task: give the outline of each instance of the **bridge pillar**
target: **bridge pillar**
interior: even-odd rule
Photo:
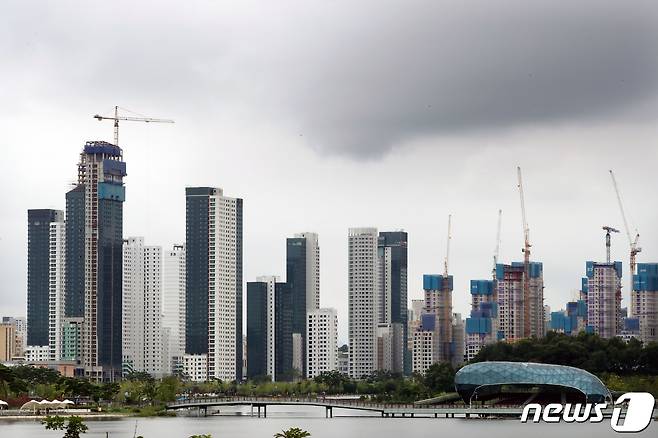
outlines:
[[[411,417],[414,418],[414,413],[411,413]]]
[[[259,404],[257,407],[258,411],[259,412],[257,414],[259,419],[261,416],[261,407]]]
[[[264,418],[267,418],[267,405],[263,405],[264,413]]]

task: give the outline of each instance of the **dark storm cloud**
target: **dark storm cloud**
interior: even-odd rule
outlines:
[[[26,82],[33,76],[58,82],[57,92],[65,93],[67,98],[81,98],[69,89],[84,88],[88,99],[113,102],[125,96],[160,105],[184,105],[192,116],[214,110],[235,112],[239,108],[253,112],[255,126],[259,117],[283,119],[318,152],[376,159],[395,147],[418,138],[512,128],[530,124],[603,119],[642,102],[652,109],[658,80],[658,2],[603,0],[562,1],[548,0],[476,0],[464,1],[256,2],[166,4],[154,8],[129,4],[61,8],[45,5],[38,9],[19,9],[4,35],[6,55],[20,62],[21,70],[12,72]],[[118,13],[125,7],[131,14]]]

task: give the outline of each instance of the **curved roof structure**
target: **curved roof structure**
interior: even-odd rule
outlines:
[[[585,395],[587,402],[611,400],[611,393],[598,377],[582,369],[567,366],[536,363],[510,362],[491,361],[471,364],[464,367],[455,374],[455,386],[457,391],[467,403],[480,388],[506,385],[560,387],[578,391]]]

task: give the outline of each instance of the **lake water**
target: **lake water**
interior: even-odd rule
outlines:
[[[205,417],[147,418],[127,418],[116,420],[88,420],[89,431],[83,438],[132,438],[137,424],[137,434],[147,438],[186,438],[194,434],[211,434],[213,438],[270,438],[278,431],[292,427],[299,427],[310,432],[312,438],[414,438],[437,437],[462,438],[589,438],[624,437],[610,429],[609,419],[597,424],[545,424],[522,424],[517,420],[450,419],[440,418],[386,418],[364,415],[353,416],[353,412],[334,409],[334,418],[326,419],[323,408],[268,407],[268,418],[249,417],[249,409],[241,410],[242,416],[226,415]],[[39,422],[30,420],[8,421],[0,419],[0,438],[60,438],[64,433],[59,431],[46,431]],[[658,436],[658,425],[654,420],[644,432],[630,436],[640,438]]]

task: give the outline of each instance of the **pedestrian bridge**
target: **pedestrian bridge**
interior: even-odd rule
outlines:
[[[368,412],[386,417],[432,417],[459,418],[482,417],[520,417],[523,407],[518,406],[472,407],[461,405],[446,405],[420,406],[412,404],[397,404],[375,403],[367,401],[323,398],[245,397],[220,397],[216,398],[196,398],[174,402],[166,406],[167,410],[197,409],[201,415],[207,415],[209,408],[218,407],[250,406],[252,415],[267,417],[267,406],[298,406],[321,407],[325,408],[326,417],[333,417],[333,409],[341,409]]]

